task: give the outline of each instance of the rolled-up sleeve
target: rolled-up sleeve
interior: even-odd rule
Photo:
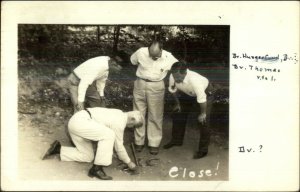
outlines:
[[[170,68],[171,68],[174,63],[178,62],[178,60],[170,53],[168,56],[168,61]]]
[[[138,57],[140,49],[138,50],[131,55],[130,59],[132,64],[134,65],[138,65],[139,61],[138,63]]]

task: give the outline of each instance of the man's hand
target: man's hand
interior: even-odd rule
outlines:
[[[82,102],[78,102],[77,106],[76,104],[76,109],[77,111],[75,112],[79,111],[84,110],[84,103]]]
[[[127,164],[129,169],[132,170],[136,170],[137,168],[136,164],[132,162],[130,162]]]
[[[178,102],[177,105],[176,103],[173,109],[173,112],[181,112],[181,106]]]
[[[199,124],[200,122],[202,125],[206,123],[206,114],[205,113],[201,113],[198,117]]]

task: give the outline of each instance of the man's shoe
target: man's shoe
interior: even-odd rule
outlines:
[[[138,145],[136,144],[134,145],[135,147],[136,152],[142,152],[142,151],[144,147],[144,145]]]
[[[106,174],[104,171],[102,166],[97,165],[93,165],[93,166],[89,171],[88,176],[92,178],[95,177],[96,177],[102,180],[112,180],[112,177],[107,175]]]
[[[194,159],[198,159],[202,158],[206,156],[208,152],[207,151],[205,152],[199,151],[195,153],[193,157]]]
[[[149,150],[150,154],[155,155],[157,155],[159,152],[159,147],[149,147]]]
[[[176,146],[182,146],[182,144],[176,143],[175,143],[171,141],[172,142],[170,142],[163,146],[164,149],[168,149],[173,147]]]
[[[60,153],[61,145],[59,141],[55,140],[51,145],[49,149],[47,151],[42,158],[42,160],[44,160],[48,158],[53,155],[58,154]]]

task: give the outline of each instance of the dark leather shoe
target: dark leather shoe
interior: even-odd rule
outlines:
[[[142,152],[142,151],[144,147],[144,145],[138,145],[136,144],[134,145],[135,147],[136,152]]]
[[[182,142],[181,144],[179,143],[170,142],[163,146],[164,149],[168,149],[173,147],[176,146],[182,146]]]
[[[159,152],[159,147],[149,147],[149,150],[150,154],[155,155],[157,155]]]
[[[96,177],[102,180],[112,180],[112,177],[107,175],[106,174],[104,171],[102,166],[96,166],[94,165],[89,171],[88,176],[92,178],[95,177]]]
[[[51,145],[49,149],[47,151],[42,158],[42,160],[44,160],[48,158],[53,155],[58,154],[60,153],[61,145],[59,141],[55,140]]]
[[[195,153],[193,157],[193,159],[198,159],[202,158],[206,156],[208,152],[207,151],[205,152],[199,151]]]

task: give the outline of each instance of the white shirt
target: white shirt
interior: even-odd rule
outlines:
[[[101,56],[93,58],[92,58],[86,61],[74,69],[74,73],[80,78],[80,82],[78,86],[78,101],[80,102],[84,102],[86,91],[89,85],[91,85],[96,79],[96,85],[98,93],[99,91],[100,96],[104,96],[104,90],[107,78],[108,78],[108,68],[109,70],[108,62],[110,58],[107,56]]]
[[[148,47],[142,47],[132,54],[130,59],[132,64],[134,65],[138,65],[136,75],[141,78],[146,79],[153,81],[160,81],[164,79],[174,63],[178,61],[172,54],[162,49],[162,53],[161,57],[156,60],[152,59],[149,54]]]
[[[209,83],[208,79],[205,77],[195,72],[191,71],[187,69],[187,73],[182,83],[177,83],[176,84],[173,76],[171,73],[169,80],[169,89],[168,87],[169,92],[174,93],[178,90],[179,90],[187,94],[188,95],[195,97],[197,97],[197,101],[198,103],[202,103],[206,102],[206,95],[205,90],[207,87]],[[175,84],[175,88],[174,85],[174,83]]]
[[[124,130],[126,126],[128,117],[126,113],[122,112],[121,110],[115,109],[103,108],[99,107],[95,107],[93,108],[88,108],[88,110],[91,114],[92,118],[93,119],[99,123],[104,125],[108,127],[114,131],[115,135],[115,137],[114,148],[117,154],[119,159],[125,163],[129,163],[131,161],[123,144],[123,140]]]

